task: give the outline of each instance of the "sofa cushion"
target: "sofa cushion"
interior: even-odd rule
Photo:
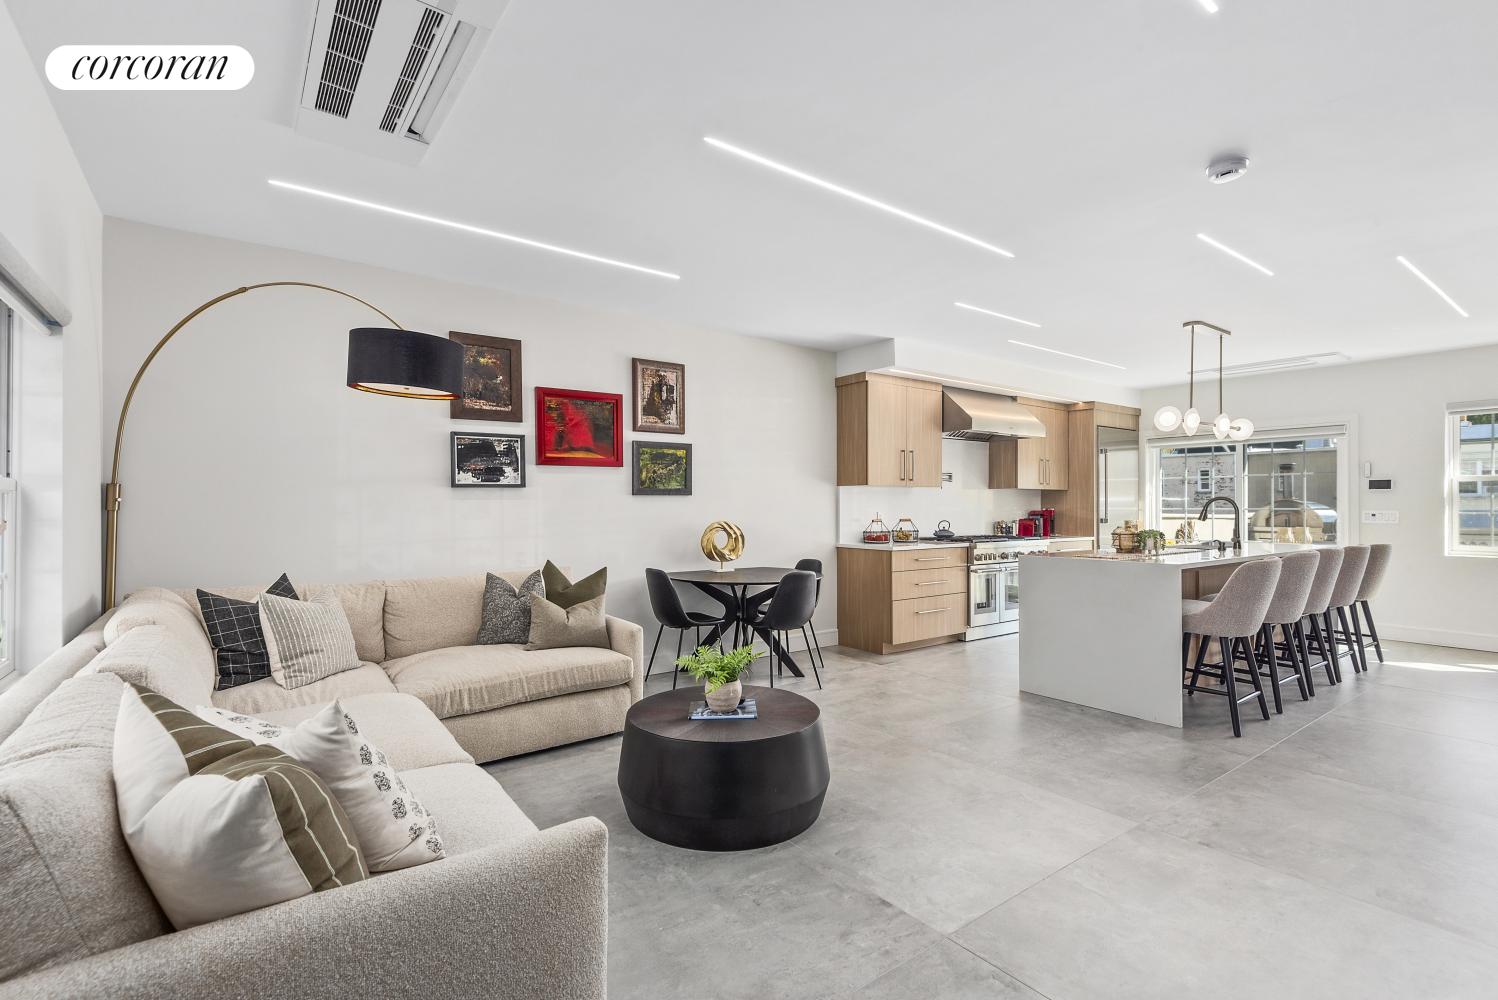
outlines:
[[[297,601],[296,591],[284,573],[263,592],[248,600],[234,599],[199,589],[195,593],[199,611],[214,649],[218,673],[217,689],[225,689],[256,681],[271,675],[271,667],[264,627],[258,602],[267,594]]]
[[[538,828],[510,798],[493,778],[481,768],[466,764],[446,764],[403,772],[401,776],[411,790],[437,819],[447,855],[452,856],[518,839],[536,832]]]
[[[420,700],[410,695],[398,693],[383,693],[352,696],[339,700],[358,721],[360,731],[383,750],[397,772],[449,763],[473,763],[474,759],[459,744],[447,728]],[[324,706],[305,705],[260,714],[261,719],[283,726],[294,726],[318,714]]]
[[[324,588],[307,601],[287,600],[271,594],[262,595],[260,609],[271,676],[288,689],[301,687],[360,665],[350,627],[340,604],[329,588]]]
[[[342,606],[354,636],[357,654],[363,662],[381,663],[385,658],[383,613],[385,594],[385,581],[376,580],[361,583],[345,584],[304,584],[296,587],[298,598],[306,600],[326,587],[330,587]],[[253,600],[263,588],[247,586],[207,588],[210,592],[238,600]],[[195,590],[177,590],[171,592],[182,598],[202,624],[200,611],[196,605]]]
[[[384,627],[385,631],[385,656],[394,659],[442,648],[475,645],[482,620],[482,602],[487,573],[463,576],[385,581]],[[533,570],[501,571],[496,574],[518,590]]]
[[[529,639],[523,649],[533,651],[570,647],[586,647],[609,648],[610,642],[604,607],[604,596],[567,607],[560,606],[538,595],[532,593],[529,597],[531,608],[531,625]]]
[[[205,664],[216,680],[217,670],[215,652],[199,614],[174,592],[160,588],[143,588],[127,596],[104,627],[103,636],[107,648],[136,628],[142,626],[159,626],[174,633],[174,644],[193,664]]]
[[[480,646],[474,645],[440,649],[388,661],[383,666],[398,690],[418,697],[441,719],[557,696],[629,683],[634,668],[631,658],[610,649],[579,647],[527,651],[514,644]]]
[[[260,717],[274,711],[302,706],[314,706],[319,709],[330,701],[364,694],[393,693],[395,688],[387,674],[380,666],[370,663],[362,663],[357,669],[344,671],[300,687],[291,689],[284,688],[270,678],[220,691],[210,691],[211,696],[180,704],[209,705]]]
[[[538,571],[530,574],[518,589],[502,577],[493,573],[487,574],[481,609],[482,621],[477,644],[526,643],[529,639],[531,618],[528,595],[533,593],[544,597],[545,590],[541,575]]]
[[[0,885],[5,886],[5,905],[0,907],[0,981],[166,934],[171,928],[144,881],[124,841],[117,816],[112,773],[113,720],[124,684],[110,673],[66,680],[6,742],[7,761],[0,764]],[[67,718],[84,719],[68,731]]]
[[[574,583],[569,579],[570,573],[555,565],[548,560],[542,570],[545,587],[545,598],[563,608],[569,608],[588,601],[603,597],[606,589],[607,567],[602,568],[589,576]]]
[[[177,703],[191,705],[210,702],[216,677],[216,667],[202,629],[194,631],[177,624],[139,624],[114,641],[79,673],[112,673],[129,682],[159,693]]]
[[[105,645],[101,628],[87,630],[48,657],[0,694],[0,751],[3,751],[4,743],[39,705],[62,683],[75,675],[102,651]]]

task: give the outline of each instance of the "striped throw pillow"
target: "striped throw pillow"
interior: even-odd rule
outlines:
[[[292,600],[269,594],[261,594],[259,604],[272,676],[279,684],[288,689],[300,687],[336,673],[360,667],[351,630],[341,604],[330,588],[325,588],[307,601]]]
[[[327,785],[309,768],[273,746],[262,746],[211,724],[165,698],[136,685],[125,686],[115,727],[113,766],[119,816],[124,837],[148,885],[174,927],[181,930],[243,912],[370,878],[353,826]]]

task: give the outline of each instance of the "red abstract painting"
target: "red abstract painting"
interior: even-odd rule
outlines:
[[[537,463],[543,465],[572,465],[621,467],[623,463],[622,434],[622,395],[536,387]]]

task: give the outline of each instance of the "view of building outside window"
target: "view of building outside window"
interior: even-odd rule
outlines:
[[[1205,524],[1197,520],[1202,505],[1213,496],[1225,496],[1237,500],[1237,444],[1219,444],[1161,449],[1160,462],[1160,528],[1167,538],[1179,541],[1202,540],[1232,540],[1234,510],[1227,504],[1215,504]]]
[[[1498,502],[1498,455],[1495,451],[1495,428],[1498,424],[1498,413],[1489,412],[1455,416],[1458,439],[1457,469],[1454,496],[1457,507],[1455,514],[1457,549],[1468,547],[1491,551],[1498,547],[1498,525],[1495,521]]]
[[[1247,474],[1245,478],[1247,537],[1262,541],[1311,542],[1333,542],[1337,540],[1337,438],[1325,438],[1271,442],[1251,442],[1246,445]]]

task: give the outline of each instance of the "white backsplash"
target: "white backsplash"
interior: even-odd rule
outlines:
[[[959,534],[989,534],[995,520],[1014,520],[1041,506],[1041,490],[988,490],[988,444],[943,439],[943,471],[951,473],[954,481],[943,483],[941,489],[885,487],[839,487],[839,543],[859,542],[864,528],[877,514],[891,528],[901,516],[914,520],[922,535],[931,535],[940,520],[950,520],[952,530]]]

